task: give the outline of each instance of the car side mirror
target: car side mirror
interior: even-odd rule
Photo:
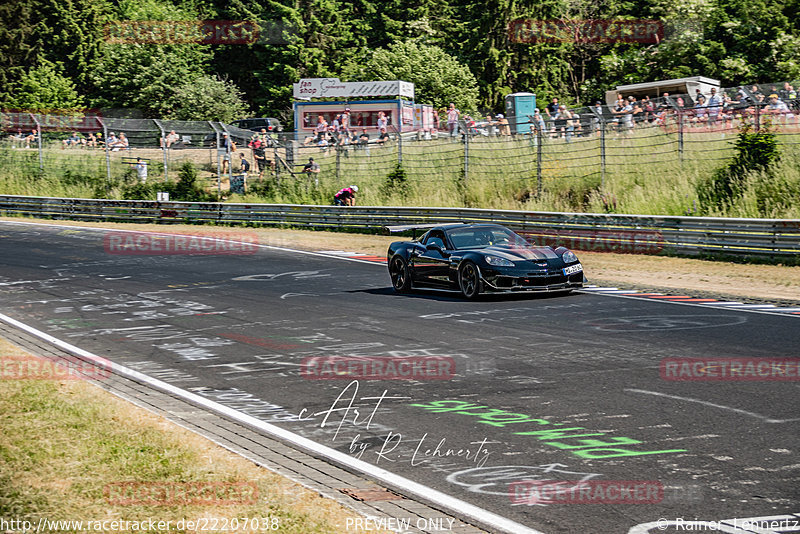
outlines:
[[[427,245],[426,243],[426,248],[428,251],[435,250],[441,253],[443,250],[441,246],[439,244],[435,243],[428,243]]]

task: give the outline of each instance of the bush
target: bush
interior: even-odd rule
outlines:
[[[128,200],[156,200],[157,192],[165,192],[169,193],[171,201],[200,202],[215,202],[219,200],[215,194],[207,192],[197,184],[198,174],[196,167],[191,161],[185,161],[179,171],[179,179],[177,183],[167,182],[150,182],[143,184],[138,182],[124,187],[122,191],[122,198]]]
[[[696,188],[701,205],[701,209],[706,213],[721,209],[732,204],[741,197],[747,185],[748,176],[752,173],[759,173],[764,175],[768,181],[773,177],[772,169],[774,164],[779,160],[780,154],[777,137],[768,122],[763,129],[754,132],[752,124],[743,124],[734,146],[736,151],[732,160],[724,167],[716,171],[707,179],[699,181]]]
[[[405,170],[399,162],[398,162],[392,172],[389,173],[381,189],[381,195],[387,200],[389,200],[396,196],[404,199],[410,194],[410,185],[408,181],[408,176]]]

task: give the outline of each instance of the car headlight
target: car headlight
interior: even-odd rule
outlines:
[[[513,267],[516,265],[512,261],[496,256],[486,256],[486,262],[490,265],[494,266],[509,267]]]
[[[562,256],[562,260],[566,263],[570,263],[578,261],[577,257],[572,251],[568,250],[564,252]]]

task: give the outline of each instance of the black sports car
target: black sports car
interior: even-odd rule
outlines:
[[[483,292],[557,291],[567,293],[573,289],[582,287],[585,280],[582,266],[574,253],[563,247],[535,246],[514,232],[502,226],[493,224],[460,224],[433,226],[419,238],[412,241],[393,242],[388,249],[388,267],[395,292],[408,292],[414,287],[427,287],[460,290],[464,296],[471,299]],[[394,227],[396,231],[419,227]]]

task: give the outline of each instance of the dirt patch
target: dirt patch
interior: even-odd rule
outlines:
[[[679,291],[694,295],[741,299],[782,304],[800,304],[800,266],[740,264],[736,263],[672,257],[592,252],[579,252],[589,283],[675,293]],[[180,225],[133,224],[65,221],[38,221],[27,219],[25,221],[80,226],[86,226],[169,233],[233,237],[238,236],[267,245],[308,250],[336,250],[385,255],[390,242],[405,238],[319,231]],[[19,221],[19,218],[0,218],[4,220]]]

